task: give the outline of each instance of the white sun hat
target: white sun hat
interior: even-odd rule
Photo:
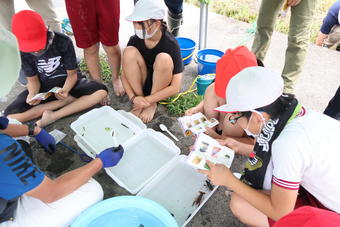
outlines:
[[[234,76],[229,82],[226,89],[226,104],[219,107],[215,109],[217,111],[230,113],[234,112],[238,112],[251,111],[256,109],[262,107],[272,104],[275,100],[281,96],[283,92],[284,84],[281,75],[264,67],[255,66],[257,67],[249,67],[244,69]]]
[[[7,95],[18,78],[21,65],[20,52],[19,54],[17,39],[12,33],[5,29],[0,26],[0,83],[0,99]]]
[[[145,21],[151,19],[161,20],[164,19],[165,15],[165,9],[166,7],[163,0],[139,0],[135,5],[134,9],[131,15],[127,16],[126,20],[134,22]]]

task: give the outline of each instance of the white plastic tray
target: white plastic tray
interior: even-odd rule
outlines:
[[[112,135],[114,129],[117,136],[115,137],[118,144],[124,144],[124,143],[147,127],[143,123],[139,124],[135,123],[137,120],[133,121],[125,117],[122,115],[128,116],[128,113],[124,114],[113,109],[113,108],[106,106],[100,108],[94,109],[82,115],[74,122],[71,125],[72,130],[74,131],[79,138],[78,140],[84,144],[91,153],[97,154],[103,150],[109,147],[115,146],[115,141]]]
[[[181,155],[171,162],[170,167],[165,169],[149,182],[136,196],[140,196],[145,197],[157,202],[162,205],[173,215],[179,226],[186,226],[189,222],[204,204],[219,187],[215,187],[211,192],[206,185],[206,177],[195,170],[186,163],[187,156]],[[201,203],[199,206],[193,205],[193,201],[198,197],[200,191],[205,192]]]
[[[170,161],[176,158],[180,153],[179,148],[166,136],[151,129],[142,129],[143,125],[139,124],[134,117],[125,112],[119,112],[115,111],[111,108],[107,109],[99,108],[82,116],[71,125],[72,129],[76,132],[74,139],[82,150],[91,157],[94,157],[103,150],[112,146],[110,137],[107,138],[105,130],[100,130],[104,125],[108,125],[104,122],[110,122],[113,118],[116,125],[120,126],[120,120],[131,129],[135,129],[136,133],[122,143],[125,151],[123,157],[117,166],[105,169],[108,175],[113,179],[121,186],[133,194],[135,194],[156,175],[163,169],[168,167]],[[80,135],[83,124],[90,128],[95,120],[99,118],[99,117],[105,120],[100,121],[96,135],[101,140],[91,140],[88,138],[94,134],[88,136],[84,135]],[[108,139],[109,142],[103,140]],[[101,141],[101,145],[97,144]]]

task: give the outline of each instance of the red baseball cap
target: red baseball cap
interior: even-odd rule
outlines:
[[[275,223],[273,227],[340,227],[340,215],[334,212],[309,206],[304,206],[297,209],[285,216],[280,219]]]
[[[222,57],[222,58],[218,60],[216,67],[215,90],[216,95],[222,98],[226,98],[226,88],[231,78],[245,68],[253,66],[257,66],[257,62],[256,57],[253,53],[249,51],[247,47],[243,46],[240,46],[234,49],[228,49]]]
[[[25,52],[35,52],[44,49],[46,45],[47,39],[47,27],[44,22],[42,17],[37,13],[31,10],[24,10],[15,14],[12,19],[12,30],[13,34],[17,37],[18,42],[20,51]]]

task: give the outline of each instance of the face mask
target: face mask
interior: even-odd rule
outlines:
[[[263,122],[262,122],[260,127],[259,132],[258,134],[255,134],[250,131],[249,131],[248,127],[249,129],[249,124],[251,120],[252,116],[252,114],[248,122],[247,126],[244,130],[246,134],[250,137],[253,137],[256,141],[258,137],[259,137],[263,123],[265,122],[265,120],[262,115],[262,114],[256,111],[251,111],[254,113],[255,113],[259,114],[262,118]]]
[[[157,29],[154,30],[151,34],[147,34],[146,30],[140,29],[135,29],[135,34],[136,34],[138,38],[143,39],[149,39],[155,35],[157,31]]]

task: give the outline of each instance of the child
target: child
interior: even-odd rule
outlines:
[[[135,29],[135,35],[131,37],[123,54],[122,73],[122,81],[126,92],[133,106],[132,113],[139,117],[145,123],[149,122],[153,119],[157,106],[157,102],[165,99],[179,92],[180,91],[183,67],[180,49],[176,40],[166,29],[166,27],[163,23],[165,12],[161,1],[145,0],[139,0],[136,4],[133,13],[126,19],[132,21]]]
[[[112,83],[115,95],[117,96],[121,96],[125,94],[119,74],[121,61],[121,51],[119,45],[119,28],[120,6],[120,0],[102,0],[98,1],[88,0],[66,0],[65,2],[67,11],[73,30],[76,44],[79,48],[83,48],[84,56],[87,65],[92,79],[100,83],[102,83],[99,60],[99,48],[101,44],[107,56],[109,65],[112,73]],[[109,96],[102,101],[102,105],[109,105],[110,101]]]
[[[12,22],[13,33],[16,35],[19,45],[21,51],[22,67],[28,79],[27,90],[23,91],[5,110],[5,115],[11,118],[18,119],[21,123],[43,116],[37,123],[38,126],[43,127],[59,119],[72,114],[89,108],[97,104],[107,96],[107,88],[103,85],[93,81],[89,81],[84,78],[79,77],[77,73],[77,63],[74,48],[71,39],[61,33],[49,31],[40,15],[34,11],[24,10],[14,15]],[[32,99],[36,94],[49,91],[52,87],[62,87],[55,95],[43,101]]]
[[[187,110],[184,115],[192,115],[201,111],[208,119],[213,118],[217,119],[220,123],[215,130],[208,130],[206,133],[216,139],[222,139],[226,136],[234,136],[239,137],[243,135],[244,131],[236,126],[231,125],[226,117],[226,113],[220,112],[215,111],[214,109],[222,105],[226,104],[225,97],[225,90],[229,81],[232,77],[243,69],[247,67],[254,66],[258,65],[256,57],[253,53],[249,51],[247,47],[243,46],[239,46],[234,49],[228,49],[221,59],[217,62],[216,73],[216,78],[215,82],[210,85],[206,90],[203,101],[202,101],[196,106]]]

